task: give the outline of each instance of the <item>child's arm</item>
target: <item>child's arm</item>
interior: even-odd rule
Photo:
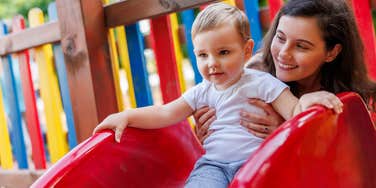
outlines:
[[[305,110],[311,106],[317,104],[322,105],[330,109],[332,109],[337,113],[341,113],[343,105],[339,98],[333,94],[329,92],[325,91],[321,91],[309,93],[304,95],[299,99],[293,95],[289,89],[285,89],[272,103],[273,108],[279,113],[286,119],[289,119],[295,115]]]
[[[164,105],[152,106],[145,107],[125,110],[125,111],[113,114],[107,117],[95,128],[94,132],[106,129],[113,129],[115,132],[115,141],[119,142],[124,129],[128,126],[133,127],[147,129],[152,129],[165,127],[183,120],[193,113],[193,111],[189,105],[185,101],[181,96],[180,98],[169,103]]]

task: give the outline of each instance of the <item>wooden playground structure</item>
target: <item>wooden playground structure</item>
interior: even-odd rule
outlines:
[[[38,9],[31,10],[28,17],[29,28],[25,28],[25,19],[15,15],[10,26],[1,22],[0,52],[2,67],[2,76],[6,83],[0,93],[0,166],[2,170],[0,174],[5,181],[4,186],[15,186],[8,183],[26,180],[18,186],[29,186],[41,173],[33,171],[47,169],[50,164],[54,164],[79,143],[91,144],[85,139],[98,140],[104,144],[114,144],[109,141],[110,132],[90,137],[95,126],[109,114],[123,110],[125,107],[120,88],[119,69],[126,72],[129,90],[130,107],[140,107],[153,104],[144,54],[145,45],[147,42],[154,51],[163,103],[168,102],[178,97],[185,90],[182,72],[182,53],[178,33],[179,23],[184,26],[187,52],[187,58],[191,61],[195,74],[195,84],[200,81],[195,63],[190,36],[190,28],[194,18],[195,10],[215,0],[129,0],[110,3],[99,0],[56,0],[56,4],[51,4],[48,13],[49,21],[44,24],[43,13]],[[372,78],[376,78],[376,44],[369,1],[349,0],[353,7],[365,46],[369,73]],[[251,21],[252,38],[260,45],[262,36],[258,2],[247,0],[228,0],[228,3],[241,3]],[[35,88],[30,67],[32,59],[36,62],[38,69],[40,99],[44,102],[46,138],[42,138],[41,115],[36,106]],[[190,161],[181,173],[175,176],[181,181],[192,166],[192,162],[203,152],[198,145],[193,144],[191,156],[186,156],[186,160]],[[182,122],[180,127],[173,130],[160,131],[170,137],[178,133],[194,144],[194,137],[180,133],[189,131],[187,122]],[[22,94],[26,109],[23,114],[19,102],[20,94],[17,90],[17,79],[14,62],[18,62]],[[31,145],[32,161],[28,161],[22,125],[25,122]],[[270,17],[271,20],[284,2],[281,0],[268,0]],[[150,24],[150,34],[147,41],[140,30],[139,21],[148,19]],[[1,93],[7,96],[8,114],[4,109],[5,101],[1,98]],[[369,178],[375,170],[375,163],[371,163],[371,171],[366,171]],[[12,125],[11,134],[7,127],[7,116]],[[371,187],[376,183],[365,181],[364,185]],[[8,173],[7,169],[21,169],[14,173]],[[177,169],[171,169],[163,178],[172,174]],[[85,150],[82,145],[73,152]],[[367,139],[374,139],[376,134],[370,134]],[[93,165],[83,161],[82,165]],[[136,131],[135,136],[143,135]],[[177,147],[176,154],[181,152]],[[56,168],[63,167],[60,163]],[[66,115],[60,118],[62,112]],[[0,187],[3,185],[0,177]],[[44,183],[51,181],[44,179]],[[158,136],[157,132],[152,136]],[[174,161],[179,165],[179,161]]]

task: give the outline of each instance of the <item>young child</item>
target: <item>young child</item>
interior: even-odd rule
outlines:
[[[269,74],[255,70],[242,68],[246,61],[252,56],[253,42],[250,37],[249,23],[244,13],[237,8],[223,3],[216,3],[210,5],[198,14],[192,28],[192,37],[199,70],[205,80],[189,90],[181,97],[165,105],[132,109],[108,116],[105,120],[98,125],[94,132],[106,129],[115,129],[115,139],[119,142],[123,131],[127,126],[148,129],[153,129],[165,127],[174,124],[187,118],[197,109],[203,106],[208,106],[216,109],[217,118],[209,128],[215,130],[204,142],[205,153],[197,162],[187,182],[186,187],[227,187],[229,183],[239,168],[245,161],[257,148],[263,140],[254,136],[241,126],[240,110],[244,109],[257,113],[263,113],[261,110],[247,103],[248,98],[258,98],[268,102],[287,120],[294,115],[314,104],[320,104],[332,109],[337,113],[342,112],[342,104],[336,96],[330,93],[322,91],[304,95],[299,100],[293,95],[285,84]]]

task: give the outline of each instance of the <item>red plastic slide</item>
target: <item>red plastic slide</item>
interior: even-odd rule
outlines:
[[[240,170],[230,187],[256,187],[260,188],[273,187],[329,187],[333,188],[340,187],[376,187],[376,132],[364,104],[355,93],[344,93],[339,96],[345,105],[343,113],[338,116],[318,105],[286,122],[272,135],[266,140],[256,153]],[[94,135],[71,151],[52,167],[31,186],[34,187],[165,187],[182,187],[194,164],[203,151],[187,124],[180,124],[165,129],[151,130],[127,129],[120,144],[114,143],[113,132],[105,132]]]

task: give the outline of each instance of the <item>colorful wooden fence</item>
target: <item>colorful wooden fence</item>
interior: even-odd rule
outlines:
[[[0,75],[4,85],[0,97],[0,168],[5,169],[14,169],[14,158],[19,169],[26,169],[32,166],[37,169],[46,169],[48,162],[54,163],[80,142],[87,138],[96,124],[109,114],[126,108],[140,107],[153,104],[153,94],[149,79],[148,63],[144,55],[145,43],[151,42],[160,81],[161,100],[165,103],[177,98],[186,89],[183,71],[183,59],[189,59],[193,68],[194,76],[194,83],[199,83],[202,79],[197,70],[190,33],[196,9],[189,9],[213,1],[211,0],[179,0],[181,7],[168,1],[164,4],[153,0],[127,1],[108,4],[99,0],[91,1],[58,0],[50,5],[48,11],[49,23],[42,22],[44,17],[40,9],[32,9],[27,17],[31,27],[25,29],[25,20],[17,15],[12,21],[12,33],[8,34],[7,25],[1,22],[0,52],[2,70]],[[357,1],[353,1],[354,7],[360,27],[369,33],[362,33],[367,46],[367,61],[371,70],[370,75],[376,77],[372,63],[375,59],[375,37],[370,20],[369,7]],[[242,4],[251,22],[252,37],[260,48],[262,36],[258,1],[243,0]],[[269,0],[270,16],[272,19],[282,4],[282,0]],[[140,29],[139,21],[149,17],[150,34],[145,35]],[[127,93],[122,92],[121,74],[126,76],[128,88]],[[179,40],[179,32],[184,27],[186,43]],[[28,163],[27,145],[30,145],[33,164]],[[38,68],[37,74],[31,70],[33,66]],[[22,111],[20,102],[24,103],[26,110]],[[150,7],[149,11],[143,11],[145,6]],[[17,91],[17,87],[22,87],[22,92]],[[182,52],[183,45],[187,53]],[[38,104],[43,103],[43,110]],[[227,1],[234,4],[236,1]]]

